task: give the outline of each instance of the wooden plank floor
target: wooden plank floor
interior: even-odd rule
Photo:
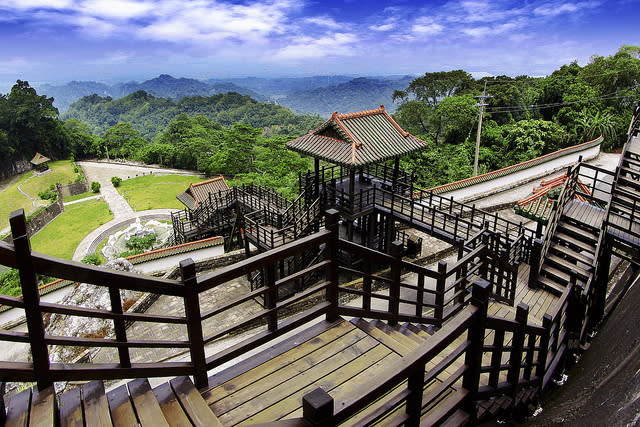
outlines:
[[[577,221],[597,229],[601,227],[606,212],[605,210],[592,205],[588,203],[575,200],[570,200],[565,207],[563,214]]]

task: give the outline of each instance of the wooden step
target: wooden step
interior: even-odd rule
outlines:
[[[566,246],[561,245],[557,243],[550,243],[550,251],[557,254],[561,254],[570,258],[578,262],[591,266],[594,260],[594,257],[584,253],[576,251]]]
[[[632,166],[635,166],[640,168],[640,161],[638,161],[634,159],[626,157],[624,157],[622,161],[622,164],[629,168]]]
[[[151,424],[155,427],[167,426],[169,425],[165,418],[155,395],[151,389],[150,385],[147,379],[137,379],[128,383],[127,385],[132,402],[139,419]]]
[[[590,254],[595,254],[595,243],[588,243],[561,232],[557,232],[553,238],[555,242],[560,243],[566,243]]]
[[[450,427],[463,426],[470,425],[471,421],[471,418],[469,414],[461,409],[458,410],[440,425],[446,427]]]
[[[620,173],[624,175],[627,179],[631,179],[636,181],[640,180],[640,169],[636,169],[628,167],[622,166],[620,166]]]
[[[436,332],[436,328],[432,325],[418,324],[416,326],[425,332],[430,335],[432,335]]]
[[[386,322],[379,320],[372,320],[370,323],[375,327],[381,330],[387,334],[392,338],[399,342],[411,350],[415,349],[422,340],[416,341],[408,337],[401,332],[390,326]]]
[[[401,333],[412,340],[413,341],[418,345],[422,344],[424,342],[424,338],[419,335],[411,330],[408,323],[406,323],[394,329]]]
[[[618,183],[617,181],[618,186],[630,187],[636,191],[640,189],[640,182],[637,181],[631,178],[626,176],[620,175],[618,178]]]
[[[621,193],[625,196],[633,200],[640,200],[640,191],[638,191],[632,187],[627,185],[626,186],[624,182],[619,182],[614,188],[614,194],[618,194]]]
[[[413,324],[408,324],[408,329],[410,330],[423,339],[428,339],[433,333],[433,332],[430,334],[418,326],[417,326]]]
[[[448,396],[445,400],[441,402],[431,411],[427,415],[421,419],[421,425],[438,425],[444,422],[456,412],[458,406],[468,395],[468,390],[462,388]]]
[[[550,277],[555,281],[565,286],[569,283],[571,278],[569,274],[557,268],[556,268],[545,262],[545,263],[542,267],[540,274],[545,277]]]
[[[386,333],[360,318],[355,318],[350,320],[352,324],[366,333],[375,339],[401,356],[407,355],[412,351],[411,347],[399,342]]]
[[[174,378],[169,382],[173,391],[189,419],[194,426],[211,426],[213,427],[218,426],[222,427],[222,423],[218,419],[211,410],[201,395],[187,376]]]
[[[30,387],[29,389],[24,390],[18,394],[11,397],[8,404],[6,418],[5,426],[28,426],[30,405],[32,396]]]
[[[580,267],[568,260],[552,254],[548,254],[545,260],[545,263],[548,263],[569,274],[571,271],[575,271],[577,274],[577,279],[581,279],[585,282],[591,275],[591,273],[585,269]]]
[[[567,234],[585,242],[594,244],[597,242],[598,238],[596,234],[590,231],[585,227],[580,227],[566,222],[561,219],[558,223],[558,229],[563,231],[563,233]]]
[[[90,426],[112,426],[110,413],[103,382],[98,380],[84,384],[81,388],[84,419],[85,425]]]
[[[564,294],[565,287],[559,283],[547,277],[539,276],[537,282],[538,287],[546,290],[557,296]]]

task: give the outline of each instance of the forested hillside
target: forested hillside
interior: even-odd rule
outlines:
[[[14,165],[30,159],[36,151],[54,159],[69,157],[123,158],[181,168],[234,176],[243,182],[257,182],[270,185],[292,195],[295,191],[296,175],[310,166],[310,162],[285,149],[285,142],[308,131],[322,122],[318,116],[300,116],[283,107],[259,102],[236,93],[208,96],[185,97],[177,101],[139,91],[119,99],[94,95],[82,98],[60,119],[51,97],[40,95],[26,82],[19,80],[9,94],[0,96],[0,175],[6,176],[16,172]],[[394,91],[392,96],[397,105],[394,117],[404,129],[430,142],[428,150],[403,159],[402,166],[414,175],[420,187],[428,187],[472,176],[478,114],[477,97],[486,89],[488,96],[482,129],[479,173],[494,170],[574,144],[605,135],[604,150],[622,146],[632,110],[640,98],[640,47],[624,46],[613,56],[594,56],[584,67],[574,63],[563,66],[546,78],[497,76],[475,80],[464,70],[430,72],[408,82],[404,89]],[[340,99],[323,99],[320,91],[317,96],[336,110],[372,109],[378,106],[340,107]],[[347,83],[347,87],[371,82],[357,79]],[[346,92],[344,102],[352,102]]]
[[[605,138],[602,149],[609,151],[623,144],[634,105],[640,100],[640,46],[623,46],[616,54],[608,57],[595,56],[583,67],[574,62],[563,66],[545,78],[497,76],[475,80],[464,70],[428,73],[412,81],[405,89],[393,95],[399,105],[394,117],[403,128],[417,136],[431,142],[430,149],[403,159],[403,167],[412,172],[422,186],[429,187],[466,178],[472,175],[478,117],[477,96],[482,94],[486,84],[487,99],[481,137],[479,173],[495,170],[545,154],[567,146],[597,138],[602,133]]]
[[[141,82],[129,82],[112,85],[91,81],[74,81],[58,86],[46,84],[36,87],[39,92],[54,98],[54,106],[62,113],[66,112],[70,105],[85,96],[96,94],[103,97],[120,98],[141,90],[157,97],[163,97],[178,100],[187,96],[208,96],[230,92],[234,92],[244,95],[248,95],[257,101],[266,101],[265,97],[254,91],[237,85],[231,82],[219,81],[208,83],[199,80],[186,78],[177,78],[164,74],[155,78]]]
[[[404,88],[412,81],[412,77],[407,76],[396,80],[383,80],[368,78],[357,78],[337,85],[321,87],[293,92],[289,95],[279,100],[280,104],[300,114],[316,113],[328,118],[335,111],[345,113],[376,108],[383,103],[389,112],[394,112],[396,107],[392,100],[394,91]]]
[[[246,124],[263,130],[266,135],[295,135],[303,133],[320,123],[319,117],[296,115],[286,108],[256,101],[249,97],[234,93],[229,93],[204,97],[185,97],[177,101],[167,98],[157,98],[143,91],[139,91],[122,98],[116,99],[94,95],[84,97],[70,106],[69,110],[61,118],[66,119],[76,119],[88,125],[91,133],[100,136],[111,127],[122,122],[127,122],[150,142],[160,133],[164,131],[172,120],[179,114],[200,115],[223,126],[230,126],[236,123]]]

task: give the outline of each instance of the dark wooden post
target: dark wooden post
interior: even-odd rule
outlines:
[[[399,173],[399,157],[395,157],[394,160],[394,167],[392,179],[392,192],[393,192],[397,191],[397,184]]]
[[[321,388],[317,388],[312,391],[304,395],[302,399],[303,413],[303,417],[306,422],[313,426],[329,426],[333,425],[334,403],[333,398],[325,391]]]
[[[511,355],[510,353],[509,369],[507,375],[507,381],[510,385],[511,389],[511,396],[515,404],[516,395],[518,391],[518,386],[520,378],[520,372],[522,365],[522,359],[525,336],[525,332],[527,324],[529,310],[529,306],[524,303],[520,303],[517,307],[515,320],[519,324],[513,334]]]
[[[109,294],[111,306],[111,311],[115,314],[123,315],[123,312],[119,288],[109,287]],[[116,340],[120,342],[127,342],[126,326],[123,317],[113,319]],[[131,366],[130,356],[128,347],[118,347],[119,358],[121,367],[126,368],[132,367]]]
[[[599,323],[605,314],[606,296],[610,268],[613,251],[611,240],[607,234],[603,237],[601,254],[598,258],[594,280],[594,284],[596,288],[594,293],[595,299],[592,310],[591,319],[591,326],[594,326]]]
[[[38,388],[41,391],[53,384],[51,379],[50,372],[48,347],[45,342],[45,336],[44,325],[39,305],[40,300],[35,271],[32,260],[29,237],[27,232],[24,208],[12,212],[9,217],[16,258],[16,263],[19,274],[24,304],[24,308],[35,375]]]
[[[479,386],[482,363],[485,332],[487,319],[488,301],[488,297],[490,286],[489,282],[481,278],[477,278],[473,285],[471,304],[478,308],[475,318],[470,324],[468,332],[468,339],[470,343],[465,354],[465,362],[467,369],[463,377],[463,387],[469,391],[466,404],[466,411],[471,417],[471,424],[475,424],[476,418],[476,411],[475,404]]]
[[[194,380],[197,388],[202,389],[208,386],[207,372],[202,325],[197,284],[195,262],[190,258],[179,262],[183,282],[185,287],[185,315],[187,319],[187,329],[190,346],[191,363],[194,365]]]
[[[320,171],[319,164],[319,160],[318,158],[314,158],[314,169],[315,173],[314,180],[314,192],[313,199],[317,198],[319,195],[319,191],[320,179],[319,175]]]
[[[394,241],[391,245],[391,255],[393,258],[391,265],[391,272],[390,297],[388,310],[393,317],[388,322],[390,326],[395,326],[398,322],[397,317],[399,313],[401,269],[402,265],[402,252],[403,246],[401,241]]]
[[[421,364],[417,370],[409,376],[407,385],[409,392],[406,403],[406,413],[408,418],[405,423],[406,426],[416,427],[420,425],[420,421],[422,409],[423,391],[424,391],[425,365]]]
[[[267,315],[267,327],[269,331],[273,332],[278,329],[278,316],[275,310],[277,302],[278,293],[275,286],[276,278],[276,265],[273,263],[265,266],[263,270],[264,274],[266,291],[265,294],[265,308],[272,311]]]
[[[535,375],[541,381],[540,390],[543,390],[545,385],[544,381],[546,374],[546,368],[549,351],[549,346],[551,338],[551,330],[553,321],[551,315],[548,313],[544,313],[542,325],[545,331],[540,338],[540,347]]]
[[[438,277],[436,283],[435,306],[434,310],[434,314],[435,320],[439,323],[437,323],[440,327],[443,321],[444,307],[444,298],[446,282],[447,262],[441,259],[438,263]]]
[[[537,284],[538,276],[541,264],[543,260],[541,259],[542,255],[542,251],[543,241],[536,238],[533,243],[530,260],[530,271],[528,281],[528,287],[532,289],[537,289]]]
[[[464,304],[464,292],[462,292],[466,287],[466,280],[459,280],[467,276],[467,267],[465,264],[456,274],[456,282],[458,283],[455,287],[455,291],[460,292],[456,300],[460,304]],[[461,260],[464,256],[464,240],[460,238],[461,239],[456,239],[456,244],[458,247],[457,261]]]
[[[338,289],[339,285],[339,272],[338,268],[339,260],[338,248],[339,238],[339,212],[335,209],[331,209],[326,212],[326,228],[332,233],[327,244],[327,256],[330,261],[327,273],[327,279],[330,283],[327,288],[326,297],[331,306],[326,316],[327,321],[336,321],[339,315],[338,299],[339,293]]]

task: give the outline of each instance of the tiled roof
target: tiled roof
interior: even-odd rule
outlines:
[[[287,143],[287,148],[297,152],[325,160],[331,163],[347,166],[361,166],[397,157],[427,148],[427,143],[403,130],[386,111],[382,104],[379,109],[343,114],[334,113],[331,118],[317,128],[305,135]]]
[[[223,176],[221,176],[205,181],[198,183],[191,183],[187,189],[183,192],[178,194],[176,198],[184,204],[188,209],[192,210],[198,207],[198,204],[202,201],[208,199],[209,194],[216,194],[221,191],[227,191],[229,188]]]
[[[533,188],[532,194],[517,202],[514,209],[517,214],[524,216],[533,220],[547,224],[555,206],[557,194],[552,198],[549,197],[549,194],[552,190],[559,191],[566,181],[566,173],[555,178],[541,181],[541,186]],[[578,178],[575,185],[580,191],[590,195],[590,189]],[[579,194],[574,194],[576,199],[583,202],[589,202]]]
[[[36,153],[30,162],[35,165],[38,165],[46,162],[51,160],[49,158],[43,155],[38,152],[36,152]]]

